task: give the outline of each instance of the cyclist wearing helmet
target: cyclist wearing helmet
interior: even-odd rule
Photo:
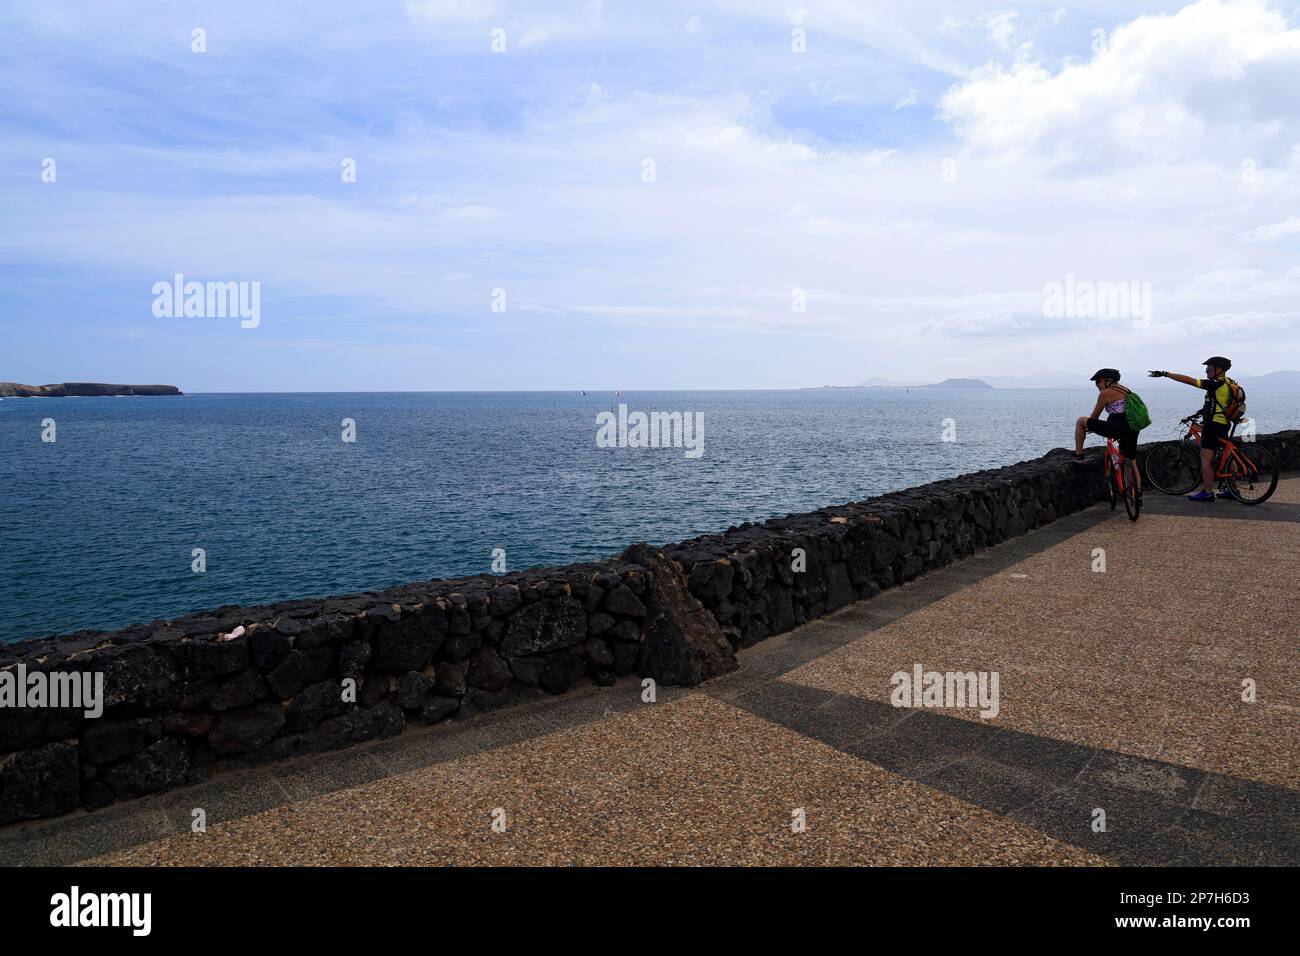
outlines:
[[[1090,416],[1077,419],[1075,433],[1075,456],[1080,458],[1087,432],[1117,439],[1122,453],[1127,458],[1136,458],[1138,433],[1129,426],[1126,416],[1126,400],[1129,390],[1118,383],[1122,374],[1114,368],[1103,368],[1094,373],[1091,379],[1099,391],[1096,404]],[[1104,421],[1099,417],[1103,409],[1109,414]]]
[[[1166,371],[1149,371],[1150,377],[1165,377],[1204,390],[1207,396],[1202,411],[1201,459],[1203,491],[1187,496],[1191,501],[1213,502],[1215,498],[1213,483],[1215,470],[1214,461],[1222,442],[1229,434],[1232,426],[1226,415],[1226,409],[1231,397],[1231,390],[1224,378],[1233,363],[1223,356],[1212,356],[1205,361],[1205,378],[1196,378]],[[1220,493],[1220,497],[1231,497],[1226,491]]]

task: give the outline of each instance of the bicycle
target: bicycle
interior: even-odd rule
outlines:
[[[1137,522],[1141,511],[1142,495],[1138,470],[1136,462],[1126,458],[1120,450],[1116,439],[1107,437],[1107,450],[1103,459],[1103,470],[1109,494],[1111,510],[1115,510],[1118,500],[1123,500],[1126,512],[1131,521]]]
[[[1267,449],[1252,443],[1240,444],[1229,439],[1237,426],[1234,422],[1228,438],[1224,438],[1215,460],[1215,478],[1220,489],[1225,488],[1233,498],[1247,505],[1259,504],[1268,499],[1276,489],[1279,478],[1279,470],[1275,459]],[[1202,429],[1199,411],[1180,420],[1179,425],[1189,425],[1187,433],[1180,439],[1159,445],[1146,456],[1146,476],[1151,485],[1161,491],[1173,495],[1187,495],[1201,480],[1200,443]]]

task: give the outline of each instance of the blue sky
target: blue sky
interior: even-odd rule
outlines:
[[[902,379],[1026,374],[1045,367],[1089,372],[1096,366],[1193,368],[1204,352],[1228,353],[1245,373],[1300,367],[1300,242],[1297,7],[1256,1],[1176,3],[874,4],[837,0],[658,3],[425,0],[365,3],[228,2],[53,5],[15,0],[0,8],[0,326],[0,380],[172,382],[190,391],[497,387],[610,388],[848,384],[879,375]],[[178,272],[193,280],[260,282],[261,324],[246,330],[234,318],[156,318],[151,287]],[[1044,318],[1044,286],[1070,275],[1084,282],[1149,282],[1154,306],[1149,324],[1104,317]],[[505,289],[506,312],[490,310],[493,289]],[[345,158],[356,160],[356,182],[339,176]],[[192,50],[193,29],[205,30],[206,53]],[[43,160],[55,160],[56,181],[42,182]],[[505,52],[491,50],[493,30],[505,31]]]

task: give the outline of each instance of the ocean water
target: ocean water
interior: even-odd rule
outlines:
[[[1031,458],[1071,443],[1073,419],[1090,411],[1095,394],[1087,383],[1070,390],[939,390],[668,391],[611,393],[466,393],[199,394],[173,398],[8,399],[0,403],[0,640],[9,641],[84,628],[112,628],[222,605],[368,590],[406,581],[489,572],[494,548],[504,548],[508,570],[609,557],[636,540],[662,543]],[[680,449],[597,448],[595,416],[622,401],[635,410],[704,413],[704,454],[693,460]],[[1142,390],[1156,421],[1143,438],[1174,437],[1173,420],[1198,408],[1197,392],[1162,383]],[[1300,427],[1300,389],[1255,389],[1249,404],[1261,432]],[[42,419],[56,420],[56,442],[42,442]],[[206,550],[206,573],[192,572],[193,549]],[[356,443],[341,441],[345,417],[356,421]],[[957,441],[942,440],[948,418]]]

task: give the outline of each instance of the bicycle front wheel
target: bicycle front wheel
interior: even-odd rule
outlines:
[[[1279,478],[1276,460],[1268,450],[1256,444],[1247,444],[1237,447],[1224,466],[1228,490],[1240,502],[1250,505],[1261,503],[1269,498],[1276,489]]]
[[[1196,486],[1201,476],[1200,460],[1196,451],[1183,442],[1169,442],[1158,446],[1147,455],[1145,461],[1147,479],[1151,485],[1162,492],[1172,495],[1186,495]]]

